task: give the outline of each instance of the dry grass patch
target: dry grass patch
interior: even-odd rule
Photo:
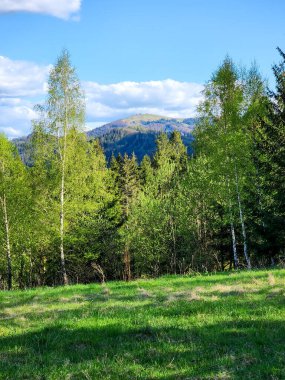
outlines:
[[[102,294],[106,296],[109,296],[111,293],[110,289],[108,287],[104,286],[102,286]]]
[[[247,291],[244,287],[236,285],[217,285],[213,287],[210,289],[214,292],[218,292],[221,293],[222,296],[227,296],[242,295],[246,293],[247,293]]]
[[[177,301],[177,298],[173,295],[169,295],[166,300],[167,303],[171,303]]]
[[[192,290],[186,291],[175,292],[171,294],[167,297],[167,302],[174,302],[178,300],[196,301],[204,299],[203,298],[199,293],[199,291],[205,290],[203,288],[197,287]]]
[[[60,302],[64,302],[62,303],[70,302],[68,303],[72,302],[72,299],[71,298],[62,297],[57,300]]]
[[[202,299],[202,297],[195,291],[191,291],[193,292],[189,292],[186,297],[187,300],[190,301],[197,301]]]
[[[269,273],[268,276],[268,283],[270,286],[274,286],[276,283],[276,281],[274,275],[271,273]]]
[[[71,300],[75,302],[83,302],[84,300],[84,296],[80,295],[75,295],[71,297]]]
[[[174,291],[173,287],[162,287],[161,290],[167,293],[170,293]]]
[[[138,288],[138,292],[140,297],[143,298],[148,298],[152,297],[152,296],[151,292],[150,292],[143,288]]]
[[[259,286],[263,284],[263,281],[254,277],[252,278],[252,282],[254,285],[258,285]]]
[[[215,295],[212,295],[209,299],[212,301],[218,301],[219,299],[219,297]]]

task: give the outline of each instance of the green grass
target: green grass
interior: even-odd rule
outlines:
[[[72,380],[87,379],[161,379],[168,380],[191,379],[285,379],[285,270],[231,273],[190,277],[170,276],[154,280],[140,280],[128,283],[111,282],[103,286],[97,284],[50,288],[42,288],[25,291],[0,292],[0,379],[68,379]]]

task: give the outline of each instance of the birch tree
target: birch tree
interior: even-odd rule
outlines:
[[[21,161],[19,156],[14,146],[4,135],[0,135],[0,219],[0,239],[1,243],[0,250],[5,254],[6,268],[6,273],[7,289],[11,291],[13,282],[13,248],[18,245],[18,241],[21,241],[21,245],[24,246],[23,227],[25,223],[24,219],[27,215],[24,203],[28,203],[28,198],[26,190],[26,185],[27,187],[25,168]]]
[[[45,155],[45,164],[49,166],[54,178],[53,188],[55,201],[59,206],[58,230],[59,238],[59,251],[62,280],[65,285],[68,284],[68,278],[66,266],[65,249],[66,220],[65,222],[67,198],[66,185],[72,166],[73,155],[75,150],[74,147],[81,138],[84,124],[84,116],[85,112],[84,97],[75,70],[71,65],[69,53],[64,49],[51,71],[48,82],[48,93],[46,101],[43,106],[37,106],[37,110],[40,111],[40,119],[35,122],[34,130],[37,135],[42,137],[38,140],[38,144],[47,146],[45,150],[39,148]]]
[[[196,151],[207,155],[210,159],[214,175],[211,182],[217,200],[225,209],[225,221],[230,225],[232,246],[235,267],[239,267],[239,261],[237,249],[237,230],[240,229],[244,256],[247,268],[251,269],[251,263],[248,251],[248,240],[245,213],[246,186],[254,175],[254,167],[252,153],[252,141],[250,132],[248,115],[251,111],[252,104],[255,99],[256,93],[250,90],[253,77],[253,71],[247,72],[238,69],[230,59],[226,58],[205,88],[205,100],[200,107],[200,114],[201,118],[196,133]]]

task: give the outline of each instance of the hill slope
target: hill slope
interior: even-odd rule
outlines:
[[[285,368],[284,353],[285,330],[284,285],[285,270],[274,270],[270,273],[266,271],[234,272],[192,277],[188,276],[169,276],[154,280],[139,280],[128,283],[120,282],[110,282],[103,286],[97,284],[81,285],[53,288],[42,288],[25,291],[0,292],[0,379],[75,379],[166,379],[170,380],[187,379],[284,379]]]
[[[192,118],[186,119],[178,119],[154,115],[145,114],[143,115],[136,115],[128,118],[115,121],[94,129],[85,133],[91,139],[98,138],[104,149],[108,161],[112,154],[118,155],[120,152],[123,156],[126,153],[130,155],[134,152],[140,161],[146,153],[151,157],[155,150],[155,142],[159,133],[163,132],[170,133],[176,130],[180,132],[184,143],[190,153],[190,145],[193,139],[191,134],[195,125],[196,119]],[[19,151],[21,156],[26,163],[30,163],[30,157],[27,148],[30,136],[21,138],[17,138],[13,140]]]
[[[171,132],[175,130],[180,131],[182,135],[191,133],[192,129],[195,124],[196,120],[195,118],[183,119],[172,118],[168,117],[148,114],[139,114],[127,118],[114,121],[103,126],[92,130],[86,133],[91,137],[99,137],[107,133],[112,130],[117,129],[126,129],[130,132],[135,132],[142,131],[146,132],[150,131],[157,132]]]
[[[170,133],[177,129],[181,134],[184,143],[188,148],[192,141],[192,133],[196,120],[197,119],[178,119],[154,115],[145,114],[143,115],[135,115],[131,117],[112,122],[88,132],[87,135],[92,138],[99,138],[108,159],[109,159],[113,152],[116,156],[119,152],[123,155],[125,153],[131,154],[134,152],[140,161],[145,154],[152,155],[155,150],[155,143],[158,133],[165,132]]]

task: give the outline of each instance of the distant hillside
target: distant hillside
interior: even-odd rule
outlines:
[[[180,119],[148,114],[138,114],[125,119],[121,119],[107,124],[101,127],[94,129],[86,133],[89,137],[100,137],[115,129],[126,129],[130,132],[128,133],[146,132],[150,131],[155,132],[171,132],[175,130],[180,131],[182,135],[191,133],[192,129],[195,124],[196,120],[195,118]]]
[[[121,153],[122,155],[135,153],[140,162],[145,154],[152,156],[156,148],[155,141],[160,132],[170,133],[176,130],[181,133],[184,144],[187,146],[188,152],[190,152],[190,145],[193,139],[192,133],[196,120],[195,118],[182,119],[172,118],[162,116],[146,114],[139,114],[128,118],[115,121],[94,129],[85,133],[91,139],[98,138],[104,149],[108,161],[112,154],[117,155]],[[28,165],[30,162],[30,152],[27,148],[31,135],[26,137],[14,139],[13,141],[17,147],[22,158]]]
[[[30,143],[32,135],[31,133],[29,136],[23,137],[13,139],[12,141],[17,148],[18,151],[24,163],[29,166],[32,164],[31,156]]]
[[[192,141],[192,133],[196,120],[195,118],[179,119],[166,117],[162,116],[146,114],[140,114],[128,118],[115,121],[87,132],[87,135],[92,138],[98,138],[102,144],[108,160],[113,153],[116,155],[120,153],[122,154],[126,153],[131,154],[134,152],[140,161],[145,154],[152,155],[155,150],[155,141],[159,133],[163,132],[170,133],[176,130],[180,132],[184,143],[188,149]]]

